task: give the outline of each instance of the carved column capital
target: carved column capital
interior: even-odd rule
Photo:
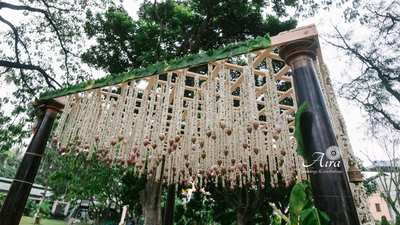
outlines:
[[[316,56],[316,50],[318,47],[317,43],[316,43],[312,40],[298,40],[300,41],[291,42],[280,47],[279,54],[280,57],[284,60],[286,64],[290,66],[295,62],[299,60],[315,60]]]

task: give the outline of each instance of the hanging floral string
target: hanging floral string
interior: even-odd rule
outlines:
[[[306,179],[302,162],[295,152],[295,143],[290,132],[286,113],[280,112],[271,58],[266,60],[267,69],[265,73],[266,87],[260,96],[256,96],[256,88],[252,54],[247,54],[247,64],[240,73],[243,79],[239,87],[239,96],[232,95],[232,72],[225,61],[208,65],[208,79],[200,85],[201,80],[199,75],[194,76],[194,84],[190,89],[190,97],[184,97],[187,69],[175,73],[176,81],[172,83],[173,73],[168,73],[165,81],[155,77],[148,79],[147,87],[141,88],[134,82],[108,87],[108,90],[92,90],[76,95],[70,96],[56,132],[56,141],[60,146],[60,153],[68,155],[72,146],[76,146],[76,154],[85,154],[88,162],[93,159],[99,161],[103,159],[110,169],[123,166],[125,172],[130,165],[140,177],[147,170],[147,180],[156,175],[156,182],[164,182],[170,185],[193,183],[197,188],[207,185],[207,180],[211,179],[214,185],[229,185],[231,189],[249,184],[254,189],[266,187],[265,173],[269,174],[272,188],[278,186],[278,175],[287,185],[297,178]],[[264,116],[266,120],[260,121],[258,116]],[[263,113],[259,111],[260,103]],[[259,180],[261,186],[256,185]]]

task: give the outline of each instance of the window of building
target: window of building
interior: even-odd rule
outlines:
[[[381,212],[380,203],[375,203],[376,210],[377,212]]]

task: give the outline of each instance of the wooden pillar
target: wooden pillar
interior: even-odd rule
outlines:
[[[279,55],[291,67],[296,98],[298,107],[305,101],[308,101],[308,106],[302,114],[300,119],[300,123],[307,161],[306,167],[308,167],[315,205],[320,210],[330,215],[331,225],[355,225],[360,224],[341,155],[335,135],[326,107],[313,63],[316,57],[317,44],[313,41],[309,40],[299,40],[285,45],[280,48]]]
[[[175,194],[176,196],[175,190],[175,186],[176,185],[172,184],[168,186],[167,191],[167,198],[164,213],[164,225],[173,225],[174,223],[174,218],[175,200]]]
[[[19,223],[28,198],[38,169],[45,149],[57,114],[65,105],[65,98],[60,98],[53,100],[46,101],[44,116],[37,129],[32,139],[22,160],[8,193],[0,213],[0,225],[18,225]]]

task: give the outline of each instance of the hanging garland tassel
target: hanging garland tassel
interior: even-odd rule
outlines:
[[[249,184],[253,189],[265,188],[267,176],[272,187],[278,187],[278,178],[287,186],[298,178],[305,179],[304,167],[300,166],[302,162],[295,152],[296,144],[292,137],[285,113],[281,115],[271,59],[267,59],[266,86],[260,93],[260,96],[256,96],[256,84],[253,65],[253,55],[247,54],[247,65],[240,74],[242,81],[239,86],[239,94],[233,95],[231,77],[232,73],[224,61],[208,65],[208,79],[203,83],[197,74],[194,78],[193,85],[190,89],[190,94],[185,94],[187,70],[182,70],[177,73],[168,73],[166,80],[159,80],[159,77],[147,78],[148,83],[146,88],[140,88],[136,82],[125,83],[100,90],[90,90],[83,93],[69,96],[69,100],[58,125],[54,142],[59,144],[61,154],[69,155],[72,147],[77,149],[74,154],[85,155],[87,163],[93,160],[106,163],[110,169],[123,166],[124,175],[129,166],[134,168],[134,172],[140,177],[147,171],[146,178],[172,185],[192,183],[196,187],[207,185],[208,180],[212,180],[214,185],[229,186],[231,190]],[[263,108],[263,113],[259,112],[259,107]]]

